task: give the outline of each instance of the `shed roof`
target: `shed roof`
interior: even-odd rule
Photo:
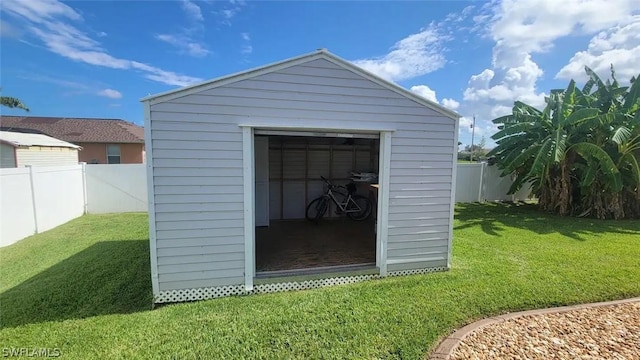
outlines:
[[[3,130],[8,130],[18,132],[24,132],[24,129],[37,131],[62,140],[74,143],[144,143],[144,128],[121,119],[77,118],[55,117],[8,116],[0,116],[0,125]]]
[[[42,134],[24,133],[4,131],[0,131],[0,141],[15,147],[28,146],[57,147],[63,147],[68,148],[79,149],[82,147]]]
[[[325,59],[343,68],[359,75],[386,88],[410,99],[445,116],[455,120],[459,119],[461,115],[437,103],[422,97],[394,83],[384,79],[357,66],[352,63],[329,52],[325,49],[319,49],[317,51],[241,72],[209,80],[184,87],[153,95],[148,96],[141,99],[142,102],[159,103],[198,92],[211,89],[239,81],[248,79],[276,71],[293,66],[319,59]]]

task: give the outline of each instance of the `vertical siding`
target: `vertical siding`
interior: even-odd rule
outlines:
[[[16,151],[18,166],[22,167],[27,165],[40,166],[76,165],[78,164],[78,150],[70,148],[44,147],[33,146],[26,148],[17,148]]]
[[[160,290],[243,283],[244,255],[242,249],[244,230],[242,224],[242,135],[238,124],[256,119],[285,121],[293,127],[310,122],[371,126],[370,123],[393,124],[390,194],[388,252],[389,270],[446,265],[454,134],[454,121],[413,101],[325,60],[320,59],[231,84],[151,105],[151,128],[154,157],[153,177],[156,184],[165,183],[161,189],[156,186],[157,237]],[[345,152],[332,166],[331,170],[340,173],[351,170],[354,162],[353,152]],[[285,177],[299,176],[299,159],[294,156],[284,159]],[[271,181],[271,199],[279,197],[279,183]],[[186,248],[197,248],[199,255],[177,255]],[[186,214],[196,214],[204,220],[182,220]],[[368,163],[364,154],[355,158],[355,164]],[[302,202],[300,208],[282,208],[283,212],[298,212],[305,206]],[[280,211],[272,206],[271,216]],[[218,220],[223,215],[234,219]]]
[[[271,185],[270,196],[270,219],[279,220],[304,219],[307,204],[312,200],[323,194],[324,187],[320,177],[330,178],[337,184],[345,184],[351,176],[351,171],[371,171],[371,149],[369,145],[362,144],[354,145],[330,145],[333,139],[323,138],[309,143],[294,137],[284,138],[278,138],[276,144],[271,145],[269,161]],[[328,211],[327,216],[332,217],[336,216],[335,211]],[[281,164],[284,159],[284,168]],[[283,196],[279,195],[282,190]]]

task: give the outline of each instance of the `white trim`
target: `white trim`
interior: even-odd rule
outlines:
[[[456,205],[455,196],[456,191],[457,171],[457,163],[459,127],[459,121],[456,121],[454,126],[453,147],[454,150],[452,158],[452,171],[451,190],[450,213],[449,225],[448,244],[447,268],[451,268],[452,251],[453,243],[453,235],[454,215],[455,203]]]
[[[295,136],[318,137],[347,138],[358,138],[379,139],[379,134],[357,133],[332,132],[302,131],[280,130],[265,130],[257,128],[253,131],[255,135],[287,136]]]
[[[154,296],[160,296],[159,284],[157,254],[156,228],[155,211],[155,197],[153,171],[153,151],[152,142],[151,119],[150,103],[144,103],[144,130],[145,134],[146,166],[147,183],[148,205],[149,230],[150,252],[151,276],[152,288]]]
[[[290,131],[313,132],[318,132],[320,135],[313,135],[319,137],[331,133],[343,133],[366,134],[378,134],[383,131],[395,131],[395,127],[391,124],[375,123],[360,123],[355,127],[351,126],[343,121],[306,121],[293,125],[290,120],[262,119],[257,121],[252,119],[252,121],[239,123],[239,127],[250,127],[258,129],[262,131]]]
[[[305,54],[243,71],[204,81],[183,87],[152,95],[140,99],[141,102],[149,102],[152,104],[168,101],[180,97],[215,88],[239,81],[255,77],[283,69],[303,63],[315,60],[322,57],[318,51]]]
[[[379,162],[379,172],[378,207],[379,211],[377,220],[378,222],[378,230],[380,257],[380,276],[387,276],[387,254],[388,232],[389,206],[389,195],[391,151],[392,132],[381,132]]]
[[[449,109],[415,94],[408,90],[392,82],[381,78],[376,75],[357,66],[348,61],[337,56],[323,49],[317,51],[245,71],[202,82],[185,87],[149,96],[142,98],[140,101],[154,104],[171,100],[180,97],[215,88],[239,81],[248,79],[304,63],[319,59],[324,59],[365,78],[387,89],[412,100],[445,116],[454,120],[458,120],[461,116],[455,112]]]
[[[254,205],[255,189],[254,162],[255,162],[253,129],[250,127],[242,127],[243,139],[243,173],[244,195],[244,249],[245,267],[244,271],[245,279],[245,291],[253,291],[253,279],[255,275],[255,255],[254,251],[255,235],[255,209]]]
[[[404,88],[397,84],[382,78],[368,71],[361,68],[354,64],[331,53],[324,51],[325,59],[332,62],[365,78],[398,94],[408,98],[449,118],[457,121],[461,116],[461,115],[437,103],[422,97]]]

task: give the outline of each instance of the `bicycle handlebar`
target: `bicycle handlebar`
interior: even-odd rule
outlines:
[[[331,183],[328,179],[323,176],[320,176],[321,180],[330,188],[332,188],[336,187],[335,185]]]

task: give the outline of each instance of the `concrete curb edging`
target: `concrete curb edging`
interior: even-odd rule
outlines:
[[[626,299],[606,302],[593,303],[542,309],[538,309],[506,314],[482,319],[467,325],[459,329],[443,340],[439,344],[433,352],[426,359],[433,360],[450,360],[451,356],[460,343],[470,334],[485,327],[490,325],[525,316],[543,315],[547,314],[568,312],[571,311],[603,306],[610,306],[638,302],[640,302],[640,297]]]

